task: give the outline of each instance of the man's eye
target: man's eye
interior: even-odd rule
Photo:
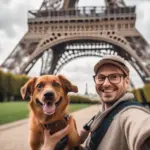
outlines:
[[[115,75],[111,75],[111,78],[117,78],[117,76]]]
[[[105,80],[105,76],[100,76],[99,75],[98,80],[102,81]]]
[[[43,84],[38,84],[36,87],[40,89],[41,88],[43,87]]]
[[[53,84],[54,87],[60,87],[61,85],[59,83],[55,82]]]
[[[116,75],[111,75],[111,78],[115,79],[119,77]]]

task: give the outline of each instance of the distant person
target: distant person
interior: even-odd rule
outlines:
[[[150,112],[137,102],[136,102],[133,94],[126,91],[130,84],[129,74],[129,70],[123,58],[115,55],[109,55],[103,57],[94,67],[95,76],[94,77],[95,85],[97,93],[99,96],[103,107],[102,112],[98,112],[98,113],[95,117],[93,122],[89,129],[84,127],[80,134],[81,139],[82,143],[86,138],[89,132],[90,133],[87,139],[85,147],[82,148],[85,150],[150,150]],[[48,131],[45,132],[45,141],[44,146],[43,150],[53,150],[58,142],[67,134],[69,127],[66,128],[58,132],[53,135],[49,135]],[[49,145],[46,141],[49,141]]]

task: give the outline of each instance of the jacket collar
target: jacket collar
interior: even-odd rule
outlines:
[[[91,126],[91,131],[94,131],[98,126],[106,115],[115,107],[116,107],[116,104],[117,106],[120,102],[134,99],[134,95],[131,93],[128,92],[126,93],[119,99],[109,108],[106,110],[104,108],[104,104],[102,104],[102,112],[98,112],[98,114],[97,114],[93,123]]]

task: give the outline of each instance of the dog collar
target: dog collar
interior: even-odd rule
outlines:
[[[70,116],[71,115],[67,114],[64,116],[64,120],[57,120],[54,122],[46,124],[43,125],[45,129],[49,130],[53,130],[53,128],[61,128],[58,126],[62,125],[64,128],[67,124],[68,119],[69,121]],[[61,123],[63,124],[60,124]]]

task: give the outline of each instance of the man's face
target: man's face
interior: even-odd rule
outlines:
[[[118,100],[126,91],[129,85],[129,79],[128,75],[127,77],[120,76],[120,82],[116,84],[114,83],[110,83],[109,79],[107,77],[102,84],[98,84],[94,85],[96,86],[96,90],[102,101],[107,104],[112,104]],[[107,76],[111,74],[118,74],[122,75],[124,74],[122,70],[115,65],[111,64],[104,64],[104,65],[100,67],[98,72],[97,75],[98,76],[102,75]]]

